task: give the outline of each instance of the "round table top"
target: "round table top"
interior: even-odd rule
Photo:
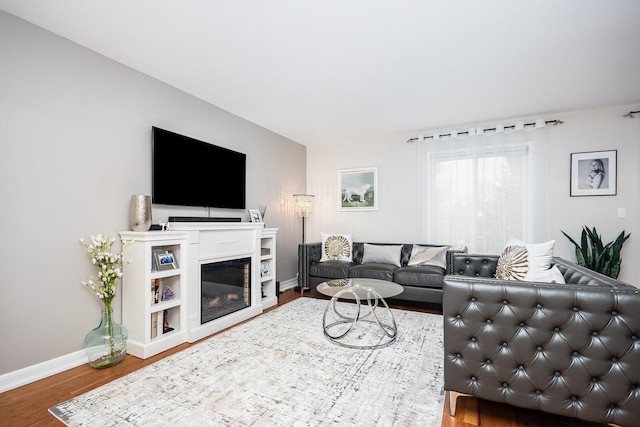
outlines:
[[[388,298],[398,295],[404,291],[403,287],[396,283],[388,281],[376,279],[358,278],[353,278],[349,279],[336,279],[321,283],[317,287],[318,292],[332,297],[339,292],[346,289],[352,290],[354,292],[347,292],[341,295],[340,298],[350,299],[363,298],[367,298],[367,291],[372,290],[379,294],[380,298]]]

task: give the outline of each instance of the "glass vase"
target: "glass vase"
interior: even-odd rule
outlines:
[[[123,326],[114,322],[113,317],[113,311],[111,305],[106,303],[102,313],[100,325],[88,333],[85,338],[86,351],[89,365],[94,368],[100,369],[109,367],[115,365],[121,361],[126,354],[128,337],[126,328]]]

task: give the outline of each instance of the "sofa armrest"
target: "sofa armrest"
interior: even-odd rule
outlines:
[[[637,425],[640,414],[640,309],[640,292],[632,287],[615,288],[582,284],[564,284],[506,281],[496,279],[447,275],[444,280],[443,294],[444,350],[444,373],[445,389],[476,396],[488,400],[597,422],[624,425]]]
[[[474,254],[470,254],[462,252],[451,252],[448,256],[449,259],[447,263],[447,275],[459,275],[473,277],[484,277],[491,278],[495,276],[499,255]]]

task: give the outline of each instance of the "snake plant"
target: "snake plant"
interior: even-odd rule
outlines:
[[[562,232],[575,246],[575,251],[578,264],[585,267],[615,279],[618,277],[622,260],[620,254],[623,244],[630,236],[630,234],[625,235],[625,230],[622,231],[615,241],[603,245],[602,240],[595,227],[590,230],[587,226],[583,226],[581,238],[581,244],[579,244],[563,231]]]

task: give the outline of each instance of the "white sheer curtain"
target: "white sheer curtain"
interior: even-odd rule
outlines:
[[[440,244],[450,244],[460,247],[466,246],[470,252],[479,253],[500,254],[507,240],[515,238],[534,243],[548,240],[550,236],[547,195],[546,150],[547,130],[544,121],[538,120],[534,126],[525,126],[521,121],[505,131],[504,126],[498,125],[494,130],[470,129],[467,136],[458,136],[455,131],[444,137],[437,135],[420,143],[421,208],[421,218],[423,241]]]

